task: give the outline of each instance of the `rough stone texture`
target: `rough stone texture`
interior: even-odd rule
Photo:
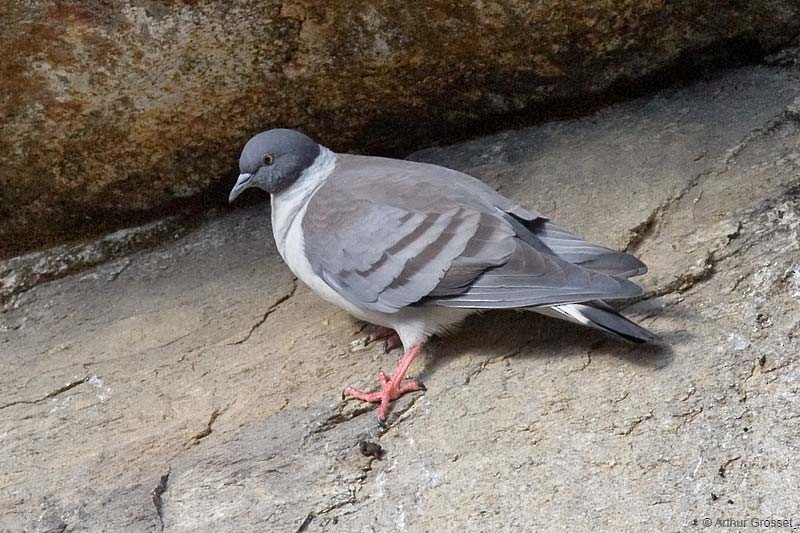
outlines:
[[[119,230],[91,242],[75,244],[67,244],[7,259],[0,262],[0,305],[5,303],[12,297],[37,285],[128,255],[137,250],[162,243],[172,238],[178,238],[192,229],[187,220],[176,217],[169,217],[148,224]],[[130,261],[119,261],[119,271],[108,274],[113,278],[129,265]]]
[[[800,525],[798,415],[800,408],[800,75],[791,57],[781,65],[746,68],[684,89],[616,106],[584,119],[553,123],[416,154],[414,158],[442,162],[476,173],[518,200],[537,207],[590,237],[636,251],[650,266],[646,296],[625,311],[662,336],[665,346],[645,349],[622,345],[579,327],[523,313],[496,313],[470,319],[456,335],[435,341],[411,373],[421,373],[429,391],[398,402],[385,432],[378,427],[372,411],[337,398],[344,384],[370,387],[378,370],[391,368],[398,355],[359,347],[362,326],[294,281],[275,251],[263,205],[211,219],[173,243],[30,289],[12,298],[0,320],[0,531],[230,531],[686,531],[701,527],[704,519],[792,519]],[[376,442],[386,451],[382,461],[360,454],[361,440]]]
[[[306,1],[99,1],[22,0],[2,3],[0,37],[0,257],[58,240],[140,220],[154,209],[180,206],[184,198],[201,195],[223,201],[215,186],[232,178],[239,148],[249,135],[275,125],[300,127],[337,149],[390,150],[431,139],[452,138],[484,126],[489,118],[549,113],[556,102],[564,112],[611,88],[730,50],[755,52],[788,43],[800,32],[800,4],[793,0],[760,0],[716,3],[694,0],[530,1],[408,3],[395,0],[315,3]]]

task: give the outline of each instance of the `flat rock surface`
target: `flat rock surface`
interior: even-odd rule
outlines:
[[[800,430],[800,86],[795,66],[757,65],[602,111],[582,119],[552,123],[416,153],[411,157],[463,169],[590,238],[635,252],[650,266],[644,299],[629,304],[624,312],[662,336],[662,346],[630,347],[576,326],[525,313],[499,312],[472,318],[453,336],[435,340],[410,372],[421,377],[429,390],[397,401],[386,430],[378,427],[372,409],[338,398],[345,384],[370,388],[379,369],[391,370],[399,354],[361,345],[363,326],[295,281],[274,248],[266,205],[258,205],[213,218],[171,242],[27,290],[11,298],[0,318],[0,532],[143,531],[525,531],[534,530],[687,531],[719,519],[791,519],[800,526]],[[362,440],[381,446],[382,458],[362,455]]]

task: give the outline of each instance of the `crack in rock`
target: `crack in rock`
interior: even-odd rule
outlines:
[[[90,268],[166,241],[176,239],[188,233],[196,225],[189,216],[171,216],[164,219],[132,228],[118,230],[87,244],[69,244],[0,261],[0,304],[6,304],[13,297],[41,284],[81,272]],[[111,274],[109,281],[113,281],[127,266],[126,264],[120,271]]]
[[[681,428],[687,424],[691,423],[698,416],[704,412],[704,406],[699,406],[698,408],[687,412],[672,415],[677,418],[682,418],[678,425],[678,428]]]
[[[348,404],[348,400],[343,400],[334,407],[335,413],[329,416],[316,427],[310,431],[304,439],[304,443],[314,435],[324,433],[333,429],[339,425],[352,420],[368,412],[374,411],[378,404],[365,404],[358,407],[351,411],[343,412],[344,408]],[[392,423],[380,428],[380,430],[376,437],[378,440],[391,429],[403,420],[405,415],[424,394],[417,394],[410,398],[407,404],[400,409],[392,412],[394,419]]]
[[[638,297],[630,299],[628,305],[656,298],[675,293],[680,294],[684,293],[695,286],[710,279],[714,275],[717,262],[713,252],[708,251],[702,261],[697,264],[690,267],[687,271],[676,277],[666,284],[649,291]]]
[[[586,359],[580,367],[571,370],[567,372],[567,375],[582,372],[592,364],[591,349],[586,354]]]
[[[412,397],[405,406],[401,409],[395,412],[395,418],[393,422],[389,424],[378,433],[377,437],[378,441],[384,435],[392,428],[397,426],[401,421],[405,420],[406,413],[408,413],[418,400],[424,396],[423,394],[419,394]]]
[[[787,106],[783,111],[769,120],[762,126],[756,127],[743,137],[740,142],[727,151],[722,161],[722,171],[724,172],[730,169],[734,160],[738,156],[754,141],[773,133],[783,126],[800,122],[800,106],[799,99],[795,99],[792,103]]]
[[[653,235],[657,228],[659,219],[669,200],[667,202],[656,207],[645,220],[637,225],[629,231],[628,241],[623,250],[628,253],[634,253],[645,240]]]
[[[612,399],[611,402],[615,404],[619,403],[623,401],[628,398],[630,394],[629,391],[624,391],[624,393],[618,398]]]
[[[723,174],[731,169],[734,160],[740,154],[755,140],[771,133],[787,124],[800,122],[800,103],[798,98],[780,113],[769,120],[762,126],[757,127],[746,134],[715,163],[713,167],[700,172],[687,181],[678,193],[671,196],[659,205],[648,215],[646,219],[629,231],[629,239],[623,251],[634,254],[645,240],[658,233],[658,227],[671,208],[676,205],[692,190],[707,178],[713,175]]]
[[[346,497],[340,501],[332,503],[318,511],[310,511],[305,518],[296,531],[296,533],[301,533],[307,530],[308,526],[319,516],[330,512],[348,505],[353,505],[357,502],[354,488],[350,488]]]
[[[469,385],[471,381],[490,365],[503,362],[519,354],[523,348],[520,348],[503,355],[495,357],[491,357],[480,363],[471,373],[467,375],[462,385]]]
[[[717,265],[735,256],[747,253],[763,239],[763,232],[758,232],[742,238],[743,225],[741,221],[731,219],[729,228],[725,234],[720,235],[719,242],[711,242],[705,243],[711,247],[705,251],[705,256],[694,265],[662,286],[653,289],[638,297],[628,300],[627,305],[675,293],[681,294],[701,283],[710,279],[716,274]],[[749,220],[754,220],[758,216],[775,207],[775,200],[771,199],[764,202],[758,207],[746,211],[739,216]],[[781,192],[776,198],[784,199],[788,196],[793,199],[797,192],[795,186]],[[742,275],[726,290],[731,293],[748,275]],[[726,248],[734,239],[741,240],[740,244],[730,249]]]
[[[348,505],[354,505],[358,502],[356,496],[357,492],[364,486],[368,479],[368,473],[372,470],[372,466],[377,459],[375,456],[371,456],[366,466],[362,471],[362,473],[353,479],[349,487],[346,495],[342,494],[335,496],[327,506],[315,511],[313,510],[308,513],[296,531],[296,533],[301,533],[307,530],[309,525],[318,517],[339,509]],[[421,396],[418,396],[413,398],[405,408],[399,412],[397,422],[406,413]],[[381,432],[376,436],[378,440],[387,432],[389,428],[383,428]],[[347,511],[338,515],[339,517],[351,514],[356,511]]]
[[[623,250],[628,253],[635,253],[644,242],[649,238],[657,234],[660,224],[674,206],[678,205],[683,198],[706,178],[715,173],[715,169],[709,169],[698,173],[688,180],[680,190],[675,194],[669,197],[659,205],[650,213],[645,220],[630,230],[628,241]]]
[[[310,511],[306,516],[304,520],[300,525],[296,531],[296,533],[301,533],[307,530],[308,527],[316,516],[314,512]]]
[[[653,412],[652,411],[638,418],[633,420],[628,427],[621,431],[616,433],[619,435],[624,436],[630,436],[635,429],[643,422],[652,418],[653,418]]]
[[[723,478],[727,477],[726,476],[726,469],[733,463],[741,459],[741,456],[737,456],[728,460],[719,467],[718,472],[719,476]]]
[[[164,532],[163,509],[162,495],[167,491],[168,483],[171,472],[171,467],[168,467],[166,473],[161,476],[158,485],[152,490],[152,499],[159,521],[160,527],[160,531]]]
[[[37,404],[55,397],[76,387],[87,382],[91,378],[87,375],[86,377],[72,381],[40,398],[32,400],[16,400],[0,406],[0,410],[13,406],[22,404],[29,405]]]
[[[213,430],[213,425],[221,414],[227,411],[230,405],[223,408],[214,408],[204,429],[191,437],[190,441],[186,445],[188,448],[199,444],[201,440],[212,434]]]
[[[750,367],[749,373],[742,382],[739,387],[740,393],[739,401],[744,404],[749,398],[748,391],[751,380],[756,380],[763,374],[763,365],[760,359],[755,360]],[[765,359],[763,363],[766,363]]]
[[[170,346],[186,338],[200,330],[194,330],[179,336],[171,340],[153,347],[147,350],[149,351],[154,351],[162,349]]]
[[[694,396],[696,392],[696,388],[695,386],[691,386],[687,391],[685,396],[679,400],[682,402],[685,402],[693,396]]]
[[[307,438],[313,435],[323,433],[332,430],[337,426],[353,419],[363,414],[374,410],[375,405],[371,404],[365,404],[351,411],[343,412],[348,400],[343,400],[334,407],[335,413],[329,416],[316,427],[309,432]]]
[[[106,278],[106,281],[115,281],[132,263],[131,259],[125,258],[121,263],[121,265],[111,272],[109,274]]]
[[[269,307],[262,317],[253,325],[245,336],[238,340],[227,344],[229,345],[239,345],[245,343],[259,327],[265,323],[269,316],[277,310],[279,306],[291,298],[296,292],[298,284],[296,277],[292,282],[292,286],[289,292],[283,296],[279,298],[272,304]]]

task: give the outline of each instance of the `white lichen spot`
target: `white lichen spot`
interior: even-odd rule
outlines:
[[[396,530],[404,532],[406,531],[406,517],[405,512],[402,505],[398,505],[396,514],[395,519]]]
[[[99,400],[103,402],[108,399],[111,388],[105,386],[103,380],[96,375],[92,375],[86,382],[91,385],[97,389],[96,393]]]
[[[376,476],[375,483],[375,489],[373,493],[372,492],[373,496],[377,498],[381,498],[385,495],[386,475],[384,471],[382,471]]]
[[[737,334],[732,334],[730,337],[731,343],[732,341],[734,351],[740,352],[746,350],[750,345],[750,341],[745,337],[741,335]]]
[[[61,399],[57,398],[53,398],[52,401],[53,405],[49,412],[51,414],[57,411],[63,410],[67,408],[71,404],[72,398],[71,396],[67,396]]]
[[[701,466],[703,461],[702,457],[699,457],[697,463],[695,467],[690,475],[691,478],[695,478]]]
[[[428,486],[434,487],[438,485],[441,481],[442,477],[440,473],[430,468],[424,463],[419,463],[419,469],[422,475],[422,479],[425,481]]]
[[[792,286],[794,290],[793,296],[800,299],[800,266],[794,265],[790,269],[790,275],[789,279]]]

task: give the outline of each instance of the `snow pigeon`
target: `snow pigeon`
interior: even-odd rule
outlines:
[[[604,301],[639,296],[642,289],[627,278],[645,273],[647,267],[633,256],[585,241],[534,210],[512,201],[472,176],[437,165],[379,157],[335,153],[300,132],[287,129],[274,129],[254,135],[246,144],[240,156],[240,175],[228,198],[232,203],[243,190],[253,186],[270,193],[272,227],[277,249],[291,271],[321,297],[376,327],[369,339],[387,338],[394,345],[403,344],[404,354],[391,376],[379,375],[380,389],[371,393],[347,387],[342,396],[379,404],[378,419],[384,424],[391,402],[407,392],[424,390],[423,385],[404,376],[430,336],[445,332],[474,312],[498,309],[525,309],[588,326],[635,343],[654,341],[656,336],[617,313]]]

